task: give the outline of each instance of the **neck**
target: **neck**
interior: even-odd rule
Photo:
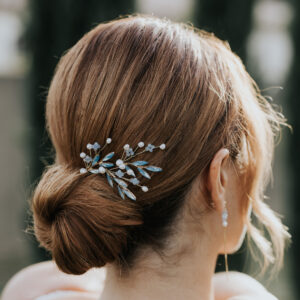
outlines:
[[[181,247],[181,249],[193,249],[186,253],[182,254],[180,259],[174,259],[174,262],[170,263],[163,262],[161,258],[153,252],[149,253],[144,252],[143,257],[139,257],[139,264],[135,266],[128,277],[124,278],[120,277],[114,265],[108,265],[106,278],[104,288],[100,300],[118,300],[125,299],[138,300],[142,299],[147,300],[153,299],[160,300],[165,300],[170,299],[175,300],[179,299],[200,300],[214,300],[213,279],[217,257],[217,251],[211,251],[215,248],[211,243],[211,239],[207,239],[206,243],[201,236],[201,243],[195,241],[195,236],[191,240],[191,236],[187,234],[185,238],[188,243],[189,247]],[[195,247],[190,244],[195,243]],[[167,257],[175,257],[174,255]]]

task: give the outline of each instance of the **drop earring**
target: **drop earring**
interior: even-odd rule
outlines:
[[[227,273],[228,271],[228,262],[226,248],[226,228],[228,225],[228,212],[226,206],[226,199],[224,203],[224,208],[222,214],[222,225],[224,229],[224,251],[225,265],[225,269]]]

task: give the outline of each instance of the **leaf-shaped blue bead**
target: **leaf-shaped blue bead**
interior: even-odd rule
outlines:
[[[118,186],[117,186],[119,193],[123,200],[124,199],[125,199],[124,193],[123,193],[121,188]]]
[[[99,153],[98,155],[95,156],[93,160],[92,165],[93,166],[99,161],[100,157]]]
[[[100,166],[102,166],[106,168],[109,168],[115,165],[112,163],[101,163]]]
[[[102,161],[106,161],[110,159],[114,156],[114,152],[110,152],[112,153],[107,154],[103,159]]]
[[[98,174],[99,172],[99,170],[97,169],[92,169],[88,172],[95,174]]]
[[[148,164],[148,162],[146,161],[136,161],[130,164],[132,164],[132,165],[136,166],[140,166]]]
[[[139,168],[137,168],[140,173],[145,177],[149,179],[151,179],[150,175],[144,170],[143,169],[138,167]]]
[[[128,187],[127,186],[126,182],[118,178],[114,178],[116,177],[112,178],[120,185],[124,187]]]
[[[106,172],[107,179],[111,187],[113,187],[113,182],[109,174],[107,173]]]
[[[135,200],[136,200],[136,197],[135,196],[131,191],[127,190],[124,189],[123,191],[130,199]]]
[[[145,169],[146,169],[153,172],[158,172],[162,171],[162,168],[155,166],[146,166]]]

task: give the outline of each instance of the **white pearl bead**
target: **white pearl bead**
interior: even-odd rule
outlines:
[[[80,152],[80,157],[83,158],[87,157],[86,156],[86,153],[82,152],[81,154]]]
[[[81,168],[80,171],[81,174],[87,173],[87,170],[85,168]]]
[[[164,144],[162,144],[159,146],[161,150],[164,150],[166,147],[166,145]]]
[[[223,221],[222,225],[224,226],[222,227],[227,227],[228,223],[227,221]]]
[[[129,171],[128,169],[126,173],[129,175],[135,176],[134,175],[134,174],[133,170],[130,169]]]
[[[143,142],[139,142],[138,145],[140,148],[144,147],[144,143]]]
[[[123,162],[121,159],[120,160],[119,158],[116,162],[117,167],[118,166],[124,163]]]
[[[93,145],[89,143],[87,145],[87,149],[92,149]]]
[[[98,169],[101,174],[104,174],[106,170],[105,169],[104,167],[100,166],[99,169]]]
[[[149,191],[148,190],[148,187],[146,186],[142,186],[142,190],[145,192]]]
[[[107,138],[106,141],[107,144],[110,144],[112,140],[111,138]]]
[[[129,144],[125,144],[127,145],[124,145],[123,149],[124,147],[124,150],[129,150],[130,147]]]
[[[121,169],[125,169],[125,164],[120,164],[119,167]]]

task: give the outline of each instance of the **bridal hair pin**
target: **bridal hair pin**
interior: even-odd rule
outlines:
[[[147,171],[158,172],[162,171],[162,168],[148,164],[148,162],[143,160],[129,161],[134,157],[145,152],[153,152],[154,149],[159,148],[163,151],[167,145],[163,144],[159,146],[155,146],[151,144],[148,144],[143,151],[135,153],[137,150],[145,146],[143,142],[139,142],[134,151],[129,144],[123,145],[123,153],[121,158],[116,160],[115,164],[109,161],[114,155],[114,151],[107,154],[101,159],[101,153],[106,146],[112,142],[112,138],[107,138],[105,144],[101,149],[101,145],[96,142],[94,144],[88,143],[87,148],[89,151],[89,155],[84,152],[80,153],[80,156],[83,160],[85,164],[85,168],[80,168],[80,173],[83,174],[89,172],[93,174],[105,174],[109,184],[112,188],[115,181],[117,185],[118,191],[123,200],[125,199],[125,195],[132,200],[136,200],[136,196],[128,189],[128,184],[132,184],[141,187],[142,191],[146,192],[148,191],[148,187],[144,185],[139,185],[140,181],[135,175],[134,168],[144,177],[151,180],[151,177]]]

